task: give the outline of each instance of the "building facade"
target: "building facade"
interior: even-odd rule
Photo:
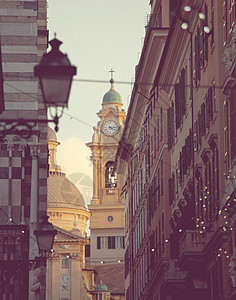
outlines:
[[[116,170],[125,176],[126,216],[125,262],[126,266],[126,299],[159,299],[164,300],[191,299],[235,299],[235,178],[234,174],[235,158],[235,135],[233,131],[235,121],[235,1],[151,1],[151,17],[147,26],[143,49],[139,63],[136,69],[136,76],[126,123],[116,157]],[[151,51],[155,46],[154,33],[158,35],[160,48],[155,51],[156,58]],[[164,25],[163,20],[169,20],[169,24]]]
[[[85,246],[89,241],[85,236],[87,223],[91,214],[87,209],[83,198],[76,186],[67,178],[65,173],[62,172],[60,167],[57,163],[57,148],[59,144],[55,132],[48,126],[49,171],[49,176],[47,180],[47,214],[50,218],[49,220],[57,231],[54,242],[52,255],[49,256],[47,262],[47,295],[46,299],[51,300],[55,299],[72,300],[78,299],[78,294],[81,300],[92,299],[92,295],[88,291],[94,290],[94,272],[85,270]]]
[[[106,284],[114,299],[123,299],[124,291],[124,281],[123,277],[124,267],[124,199],[122,195],[123,179],[123,175],[117,175],[114,171],[114,162],[119,140],[122,134],[126,114],[122,106],[121,96],[115,90],[113,86],[114,82],[111,78],[111,89],[103,96],[102,109],[97,113],[100,119],[98,123],[94,128],[94,132],[92,142],[86,144],[91,150],[91,159],[93,163],[93,197],[91,203],[88,207],[92,214],[90,221],[90,229],[91,233],[90,242],[90,257],[87,257],[87,264],[94,267],[98,272],[98,278]],[[112,268],[115,272],[113,280],[110,276]],[[102,277],[106,276],[106,280]]]
[[[43,296],[45,292],[45,270],[41,269],[37,282],[43,288],[35,290],[31,280],[29,284],[28,272],[31,260],[35,257],[32,234],[41,216],[46,213],[47,201],[47,128],[45,123],[36,124],[32,134],[28,135],[16,130],[15,123],[18,119],[46,118],[46,111],[44,107],[38,81],[34,76],[33,67],[40,62],[42,54],[47,50],[47,35],[46,0],[30,1],[0,1],[0,15],[2,66],[4,83],[3,88],[4,92],[1,96],[0,133],[0,262],[0,294],[2,299],[28,299],[28,294],[33,297],[37,294]],[[18,129],[28,129],[25,125]],[[33,251],[29,254],[29,248]],[[5,100],[3,105],[3,95]]]

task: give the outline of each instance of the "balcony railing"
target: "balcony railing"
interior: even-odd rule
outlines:
[[[148,26],[150,28],[158,28],[162,27],[162,17],[160,13],[158,14],[148,14],[146,17],[146,26]]]
[[[186,277],[187,273],[186,271],[182,271],[177,265],[177,260],[171,259],[170,258],[167,269],[166,270],[165,276],[165,280],[173,280],[171,279],[180,280],[184,280]]]
[[[181,238],[180,240],[179,247],[180,255],[184,252],[200,252],[204,249],[205,243],[203,240],[202,235],[198,232],[194,230],[187,230]]]

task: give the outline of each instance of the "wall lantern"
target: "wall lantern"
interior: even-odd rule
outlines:
[[[49,53],[43,55],[39,65],[35,66],[34,71],[35,75],[39,77],[40,84],[42,89],[43,97],[44,102],[46,107],[50,106],[61,107],[63,108],[68,106],[68,101],[72,80],[73,76],[76,75],[76,67],[72,66],[66,54],[64,54],[59,50],[59,46],[63,43],[55,38],[48,43],[51,45],[52,49]]]
[[[51,252],[51,250],[53,246],[54,238],[57,233],[57,230],[55,230],[52,224],[53,223],[48,222],[48,218],[50,218],[46,215],[45,215],[42,217],[43,221],[37,225],[37,230],[34,231],[35,237],[36,235],[39,251],[45,258],[46,254],[47,253]]]
[[[46,108],[55,108],[54,116],[50,109],[50,112],[52,119],[4,119],[0,118],[0,140],[7,135],[12,134],[17,134],[26,138],[34,134],[38,135],[38,131],[34,129],[38,123],[46,123],[53,122],[55,125],[55,130],[57,133],[59,119],[63,114],[63,109],[68,106],[68,101],[73,77],[76,73],[76,67],[72,66],[66,54],[64,54],[58,49],[62,42],[55,38],[49,42],[52,48],[50,52],[44,54],[39,64],[34,67],[34,75],[39,77],[44,103]],[[60,112],[58,115],[58,108]]]

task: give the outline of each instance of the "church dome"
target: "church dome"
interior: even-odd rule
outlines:
[[[53,142],[55,142],[56,141],[57,143],[57,139],[56,134],[53,129],[51,129],[48,125],[47,130],[47,140]]]
[[[52,207],[69,208],[87,210],[85,206],[85,203],[83,198],[77,187],[69,180],[65,177],[65,174],[56,172],[50,172],[50,174],[47,180],[48,186],[48,197],[47,204],[48,202],[48,207]]]
[[[108,291],[108,289],[106,285],[101,282],[101,284],[100,282],[97,286],[96,284],[95,290],[98,291]]]
[[[104,95],[103,100],[103,104],[114,103],[118,103],[122,104],[122,99],[120,94],[116,91],[115,90],[113,86],[114,81],[112,78],[110,81],[111,85],[111,87],[109,91]]]

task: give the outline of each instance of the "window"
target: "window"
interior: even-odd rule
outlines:
[[[197,87],[200,80],[200,30],[198,25],[197,29],[197,33],[194,38],[194,50],[193,57],[194,67],[193,74],[194,82],[194,86]]]
[[[101,249],[101,237],[97,237],[97,249]]]
[[[114,171],[114,162],[112,161],[108,161],[105,166],[105,188],[116,188],[117,182],[117,176],[115,172]]]
[[[62,257],[61,260],[61,269],[70,269],[70,258],[68,257]]]
[[[226,43],[229,36],[232,30],[235,23],[235,1],[233,0],[225,0],[223,4],[224,8],[223,9],[223,17],[224,23],[223,21],[224,37],[224,42]]]
[[[180,71],[179,81],[176,85],[175,83],[175,108],[176,130],[179,128],[182,122],[184,116],[186,112],[186,72],[185,68],[182,68],[181,73]]]
[[[169,204],[172,205],[175,199],[175,175],[176,174],[172,173],[172,177],[169,180]]]
[[[163,110],[161,106],[160,111],[160,142],[162,140],[163,136]]]
[[[97,249],[120,249],[125,247],[124,238],[124,236],[103,236],[101,237],[97,237]]]
[[[167,113],[167,121],[168,137],[168,149],[170,150],[174,144],[174,139],[175,135],[174,130],[174,111],[173,102],[171,106],[171,107],[168,108]]]
[[[161,179],[160,186],[161,194],[163,194],[164,186],[164,175],[163,162],[163,158],[161,161]]]
[[[208,61],[208,37],[207,33],[204,32],[204,57],[205,61]],[[208,26],[208,7],[206,3],[205,2],[204,11],[205,15],[204,26]]]
[[[207,278],[210,294],[210,300],[212,300],[221,299],[221,298],[223,294],[223,288],[222,284],[223,280],[222,275],[222,262],[220,258],[215,264],[207,274]]]
[[[211,37],[211,46],[213,46],[214,42],[214,0],[211,0],[211,32],[212,30]]]

